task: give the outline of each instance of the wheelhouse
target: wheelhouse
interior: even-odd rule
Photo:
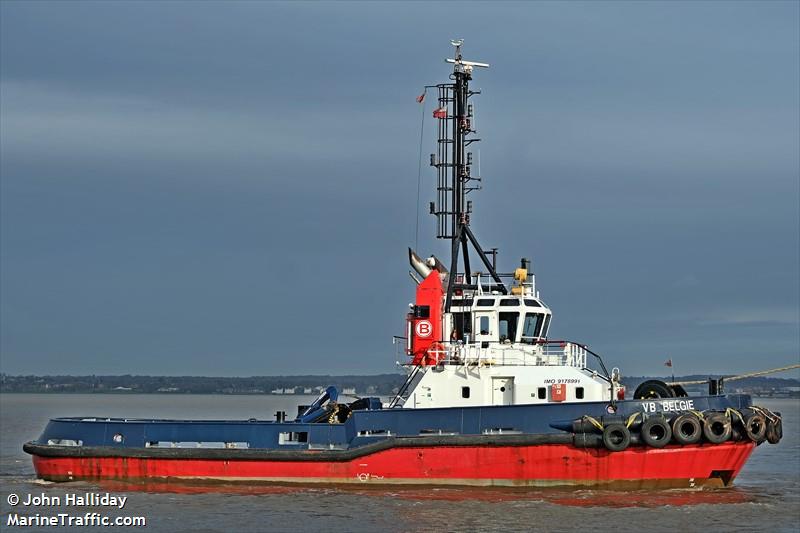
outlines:
[[[552,315],[550,309],[540,300],[534,297],[510,295],[476,296],[478,297],[454,299],[452,303],[451,312],[444,315],[444,331],[449,333],[450,341],[459,341],[465,344],[478,343],[487,347],[492,344],[532,344],[547,338]]]

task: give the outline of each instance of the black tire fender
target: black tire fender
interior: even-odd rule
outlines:
[[[767,441],[771,444],[777,444],[781,439],[783,435],[782,430],[782,421],[781,417],[777,416],[775,418],[767,421],[766,437]]]
[[[749,414],[744,417],[744,429],[747,436],[752,442],[760,443],[766,440],[767,424],[766,418],[761,413],[752,413],[754,414]]]
[[[722,413],[718,412],[704,412],[703,429],[703,433],[707,441],[713,444],[720,444],[729,440],[732,432],[732,427],[730,419]]]
[[[702,423],[696,415],[692,413],[684,413],[674,418],[672,424],[672,432],[674,440],[678,443],[684,445],[695,444],[701,440],[703,435]]]
[[[649,446],[656,448],[661,448],[665,446],[670,442],[673,433],[671,428],[664,417],[657,416],[648,418],[644,421],[641,427],[641,437],[643,442]]]
[[[623,451],[630,445],[631,437],[629,429],[625,425],[617,423],[607,425],[604,429],[602,438],[604,446],[610,451],[614,452]]]

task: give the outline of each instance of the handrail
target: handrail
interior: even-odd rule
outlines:
[[[415,367],[409,375],[401,387],[398,392],[389,404],[389,408],[395,407],[399,402],[403,394],[407,391],[417,374],[421,371],[422,367],[421,365],[415,365]]]
[[[431,350],[440,364],[462,365],[467,364],[497,364],[513,366],[569,366],[582,368],[586,366],[586,360],[585,349],[582,345],[565,341],[547,342],[542,342],[543,347],[537,350],[531,345],[518,343],[514,344],[493,342],[491,347],[479,341],[472,343],[453,342],[442,344],[437,349]],[[560,346],[558,350],[547,349],[556,344]]]
[[[531,343],[510,343],[499,341],[482,341],[474,340],[468,343],[456,342],[443,343],[441,348],[432,352],[440,355],[439,360],[441,364],[459,364],[489,362],[494,362],[494,358],[500,358],[500,364],[527,366],[557,366],[558,364],[586,368],[585,354],[580,351],[590,354],[597,359],[604,378],[610,382],[611,377],[601,356],[583,344],[578,342],[560,339],[538,339]],[[541,353],[532,353],[524,348],[528,346],[542,346]],[[535,363],[528,363],[528,357],[538,357],[539,361]],[[558,351],[547,350],[554,347],[559,347]],[[559,362],[553,362],[553,358],[558,358]],[[489,353],[490,348],[494,348],[493,353]],[[403,339],[396,336],[392,339]],[[403,391],[408,387],[404,384]]]
[[[538,344],[565,343],[569,343],[578,345],[588,353],[595,357],[598,361],[603,372],[605,377],[611,382],[611,377],[600,355],[596,353],[589,349],[587,345],[583,345],[583,344],[572,341],[562,340],[550,340],[546,339],[537,343]]]

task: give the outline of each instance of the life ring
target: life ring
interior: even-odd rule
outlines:
[[[427,364],[431,366],[435,366],[441,363],[446,360],[447,356],[447,348],[443,343],[439,342],[435,342],[430,345],[426,351],[426,356],[425,360]]]
[[[656,448],[662,448],[668,444],[672,437],[672,430],[664,417],[650,417],[645,420],[641,427],[641,438],[647,445]]]
[[[703,434],[708,441],[713,444],[719,444],[729,440],[732,432],[730,419],[722,413],[718,412],[709,412],[704,415],[703,428]]]
[[[602,440],[604,445],[609,451],[616,452],[623,451],[630,445],[631,439],[631,435],[629,430],[624,424],[614,423],[606,426],[603,431]]]
[[[695,414],[691,413],[683,413],[675,418],[672,422],[672,433],[676,442],[683,445],[692,444],[699,442],[703,434],[701,422]]]

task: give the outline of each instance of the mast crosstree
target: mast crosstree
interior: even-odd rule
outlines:
[[[481,92],[469,90],[469,85],[474,67],[488,68],[489,64],[463,60],[461,50],[463,38],[451,41],[455,49],[455,57],[445,61],[454,65],[451,83],[437,84],[439,107],[433,112],[438,121],[437,154],[431,154],[431,165],[437,169],[437,200],[430,205],[431,214],[437,217],[437,238],[451,240],[451,260],[447,286],[444,313],[449,312],[454,291],[459,288],[471,288],[473,275],[471,268],[469,247],[472,247],[501,292],[506,295],[507,290],[495,269],[496,249],[491,250],[493,261],[489,260],[488,256],[469,227],[472,202],[466,198],[470,192],[480,189],[481,177],[472,175],[472,152],[468,151],[468,146],[481,140],[472,136],[477,132],[473,128],[473,108],[468,99]],[[463,258],[463,276],[458,274],[459,253]]]

